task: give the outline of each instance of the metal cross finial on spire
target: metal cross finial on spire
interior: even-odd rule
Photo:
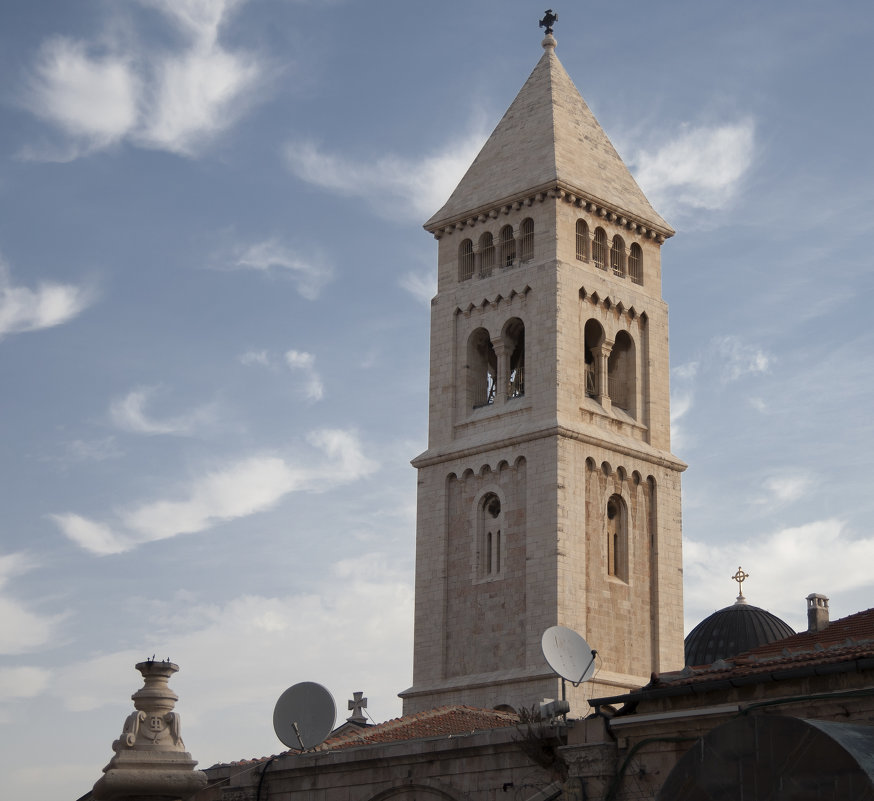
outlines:
[[[745,598],[742,592],[742,585],[745,579],[749,578],[749,574],[745,573],[739,565],[737,572],[730,578],[738,582],[739,588],[739,594],[737,598],[737,603],[745,603]]]
[[[558,18],[558,15],[553,13],[552,9],[546,10],[544,18],[539,23],[539,27],[545,28],[545,33],[550,36],[553,32],[553,25]]]

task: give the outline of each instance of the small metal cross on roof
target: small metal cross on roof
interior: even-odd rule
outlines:
[[[354,691],[352,699],[348,701],[348,708],[353,714],[347,719],[349,722],[362,723],[367,722],[362,710],[367,708],[368,699],[363,697],[363,692],[359,691]]]
[[[552,9],[548,9],[545,13],[544,18],[539,23],[539,27],[545,28],[545,33],[550,36],[553,32],[553,26],[559,15],[553,13]]]
[[[749,574],[745,573],[739,565],[737,572],[730,578],[738,582],[739,588],[739,594],[737,598],[738,602],[745,600],[742,591],[742,585],[745,579],[749,578]]]

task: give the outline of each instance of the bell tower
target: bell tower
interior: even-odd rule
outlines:
[[[661,293],[660,246],[675,232],[652,208],[555,55],[556,41],[548,31],[539,62],[446,204],[424,226],[438,241],[438,292],[432,301],[428,449],[412,462],[418,471],[417,556],[413,686],[401,693],[406,714],[446,704],[529,707],[546,697],[560,697],[560,684],[541,655],[540,638],[547,627],[560,624],[580,632],[599,653],[594,685],[567,689],[573,713],[585,713],[585,697],[613,694],[645,684],[652,673],[683,665],[680,476],[686,465],[670,453],[668,315]]]

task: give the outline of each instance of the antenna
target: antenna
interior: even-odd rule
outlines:
[[[288,688],[278,699],[274,709],[273,720],[274,731],[281,742],[289,748],[299,750],[305,750],[313,748],[325,740],[333,728],[336,715],[336,706],[333,698],[326,688],[316,682],[300,682]]]
[[[594,673],[594,663],[597,651],[591,648],[584,638],[571,629],[561,626],[552,626],[543,633],[541,642],[542,652],[549,665],[557,675],[569,681],[575,686],[591,678]]]

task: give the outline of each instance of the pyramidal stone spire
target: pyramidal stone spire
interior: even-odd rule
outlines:
[[[515,99],[446,203],[425,225],[426,230],[433,232],[445,226],[486,211],[498,204],[512,203],[538,193],[556,189],[566,191],[648,226],[666,238],[675,232],[653,208],[625,165],[555,54],[556,39],[548,34],[542,41],[544,53]]]
[[[135,709],[126,719],[120,737],[111,745],[115,754],[104,769],[104,776],[95,783],[92,793],[93,798],[102,801],[184,801],[206,785],[206,773],[194,770],[197,763],[186,750],[180,734],[180,717],[173,709],[178,697],[168,686],[169,677],[180,669],[170,661],[147,660],[136,665],[145,680],[145,686],[132,695]]]

